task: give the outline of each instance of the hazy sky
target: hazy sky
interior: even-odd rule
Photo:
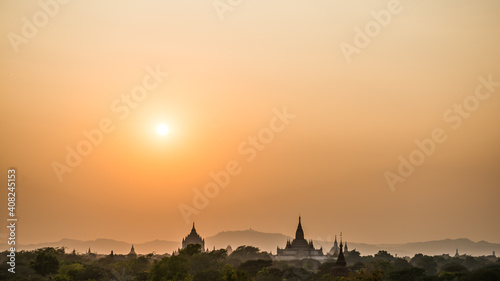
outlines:
[[[220,231],[249,229],[293,235],[301,213],[306,238],[327,240],[342,231],[349,242],[393,243],[462,237],[500,243],[500,83],[500,2],[493,0],[393,1],[353,0],[275,1],[216,1],[217,11],[211,0],[167,1],[48,1],[9,1],[0,3],[0,83],[1,181],[7,182],[7,168],[17,168],[18,244],[54,241],[64,238],[85,239],[109,238],[137,243],[157,239],[179,241],[189,233],[192,220],[202,236],[211,236]],[[210,174],[228,169],[238,170],[225,188],[215,191]],[[68,148],[86,153],[89,143],[93,149],[78,162],[67,163]],[[102,126],[108,130],[100,141],[96,133],[93,145],[82,131],[92,132]],[[401,161],[418,163],[412,174],[398,171]],[[7,218],[7,190],[2,190],[0,220]],[[214,192],[207,202],[193,202],[196,192]],[[162,136],[155,131],[158,124],[167,124],[170,135]],[[183,216],[179,208],[188,206],[198,213]],[[433,138],[419,151],[416,141]],[[59,178],[54,166],[67,168]],[[285,109],[290,118],[275,115]],[[3,248],[7,233],[2,229],[1,238]],[[386,181],[389,172],[393,187]]]

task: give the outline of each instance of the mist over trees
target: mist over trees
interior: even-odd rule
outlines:
[[[345,253],[347,267],[345,272],[340,274],[333,258],[322,263],[313,259],[282,261],[274,260],[270,254],[252,246],[240,246],[229,255],[225,249],[202,252],[200,245],[194,243],[172,255],[156,255],[152,253],[147,255],[120,255],[112,254],[106,255],[65,253],[64,248],[44,248],[31,251],[23,251],[16,253],[16,263],[15,274],[9,272],[6,258],[7,252],[1,253],[0,280],[69,281],[125,280],[152,281],[178,280],[187,281],[241,281],[307,280],[311,281],[350,280],[373,280],[418,281],[422,280],[451,281],[479,281],[500,280],[500,259],[489,256],[476,257],[468,256],[451,257],[447,255],[431,256],[421,254],[403,258],[392,255],[386,251],[380,251],[372,256],[362,256],[355,249]]]

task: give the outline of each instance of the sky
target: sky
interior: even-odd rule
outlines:
[[[293,236],[300,213],[306,239],[330,240],[341,232],[348,241],[370,243],[397,243],[455,238],[500,243],[500,131],[498,126],[500,119],[500,2],[492,0],[476,1],[413,1],[407,0],[221,1],[77,1],[6,1],[0,3],[0,133],[0,180],[5,184],[0,196],[2,221],[7,222],[7,170],[16,169],[16,240],[22,244],[57,241],[63,238],[86,240],[107,238],[134,243],[159,240],[179,241],[190,231],[193,220],[203,238],[222,231],[250,229]],[[8,234],[5,227],[0,234],[1,247],[6,247]],[[157,134],[159,123],[168,126],[168,135]]]

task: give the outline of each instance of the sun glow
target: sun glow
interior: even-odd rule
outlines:
[[[164,136],[168,134],[169,132],[169,128],[164,124],[160,124],[158,125],[156,130],[158,134]]]

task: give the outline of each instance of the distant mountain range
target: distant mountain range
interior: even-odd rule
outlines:
[[[500,254],[500,243],[491,243],[484,241],[474,242],[468,239],[463,238],[461,239],[448,239],[435,241],[407,243],[401,244],[368,244],[364,243],[348,242],[349,251],[355,249],[363,255],[372,255],[376,253],[380,250],[385,250],[393,255],[413,257],[416,253],[421,253],[429,255],[436,255],[447,254],[454,255],[457,248],[460,254],[464,254],[476,256],[491,255],[493,250]],[[207,248],[226,248],[229,244],[233,250],[242,245],[250,245],[258,247],[262,250],[276,254],[276,246],[285,247],[287,239],[293,238],[282,234],[258,232],[254,230],[245,230],[243,231],[229,231],[221,232],[213,236],[205,238]],[[84,241],[69,239],[63,239],[56,242],[18,245],[17,250],[31,250],[44,247],[66,247],[68,253],[74,249],[79,253],[85,253],[90,247],[91,251],[101,254],[108,254],[112,250],[118,254],[126,254],[130,251],[131,243],[109,239],[100,239],[88,241]],[[134,244],[135,251],[140,254],[145,254],[154,252],[158,254],[171,253],[181,246],[180,240],[176,242],[172,241],[155,240],[150,242]],[[323,252],[326,254],[334,244],[330,241],[313,240],[315,247],[323,247]],[[4,244],[1,251],[6,249]]]

